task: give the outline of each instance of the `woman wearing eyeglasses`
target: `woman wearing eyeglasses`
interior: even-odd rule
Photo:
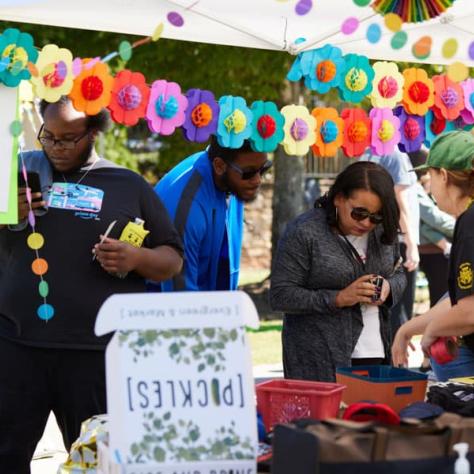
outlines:
[[[400,298],[406,282],[400,262],[397,240],[399,213],[391,177],[381,166],[370,162],[357,162],[347,167],[337,178],[329,193],[316,201],[315,208],[301,215],[289,224],[279,245],[272,274],[270,295],[272,308],[285,312],[282,337],[284,373],[286,378],[325,381],[335,381],[335,368],[354,365],[380,364],[390,360],[390,332],[389,309]]]

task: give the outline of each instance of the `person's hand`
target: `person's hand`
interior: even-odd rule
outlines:
[[[110,238],[106,238],[103,242],[95,245],[93,251],[98,262],[105,271],[115,274],[125,274],[135,269],[138,264],[138,257],[140,249],[129,244],[129,243]]]
[[[429,332],[425,332],[425,333],[422,338],[421,343],[421,347],[424,353],[427,357],[430,357],[430,351],[431,345],[439,338],[429,334]]]
[[[391,289],[390,286],[389,282],[385,279],[383,279],[382,287],[381,289],[381,293],[379,299],[372,303],[373,304],[377,306],[380,306],[385,303],[385,302],[390,294]]]
[[[401,366],[406,367],[408,366],[408,348],[414,351],[415,349],[414,345],[411,342],[411,336],[406,330],[403,324],[398,330],[395,336],[391,349],[393,366],[397,367]]]
[[[410,244],[407,244],[406,254],[406,258],[404,264],[403,264],[409,273],[410,272],[415,271],[418,266],[420,259],[418,248],[416,244]]]
[[[377,275],[364,275],[356,280],[337,294],[335,302],[337,307],[341,308],[344,307],[349,307],[359,303],[362,304],[373,304],[372,297],[375,293],[375,285],[370,282]]]
[[[28,217],[29,211],[30,209],[27,198],[27,188],[23,187],[18,188],[18,215],[19,221],[21,221]],[[45,201],[33,201],[36,198],[41,198],[43,193],[39,192],[37,193],[32,193],[31,197],[32,201],[31,205],[32,210],[34,210],[41,207],[45,207],[46,204]]]

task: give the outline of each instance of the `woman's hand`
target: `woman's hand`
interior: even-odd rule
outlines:
[[[339,292],[336,297],[335,303],[338,308],[354,306],[356,304],[373,304],[372,297],[375,293],[375,285],[370,282],[376,275],[364,275]]]
[[[381,289],[381,293],[379,299],[372,303],[373,304],[377,306],[379,306],[383,305],[389,296],[391,290],[389,282],[385,279],[383,279],[382,287]]]
[[[391,349],[393,366],[397,367],[401,366],[406,367],[408,366],[408,348],[414,351],[415,349],[414,345],[411,342],[411,338],[412,336],[407,330],[406,324],[403,324],[398,330],[395,336]]]
[[[102,243],[99,243],[94,246],[93,253],[95,253],[97,259],[103,269],[112,274],[125,274],[135,269],[138,265],[140,249],[129,244],[129,243],[110,238],[106,238]]]
[[[27,188],[18,188],[18,215],[19,221],[21,221],[28,217],[29,211],[30,209],[27,198]],[[45,207],[46,204],[45,201],[32,201],[31,206],[32,210],[34,210],[41,207]],[[41,198],[43,193],[39,192],[37,193],[32,193],[31,198],[32,200],[36,198]]]

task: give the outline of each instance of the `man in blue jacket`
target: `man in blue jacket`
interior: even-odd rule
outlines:
[[[243,230],[243,203],[254,200],[260,187],[262,175],[271,168],[272,162],[268,160],[266,154],[253,151],[246,140],[240,149],[221,148],[214,136],[207,150],[190,156],[180,163],[161,179],[154,189],[165,205],[184,243],[185,252],[184,265],[181,273],[174,278],[161,283],[161,291],[198,291],[233,290],[237,288]]]

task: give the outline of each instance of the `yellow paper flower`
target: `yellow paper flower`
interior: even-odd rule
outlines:
[[[73,59],[72,54],[68,49],[60,48],[52,43],[42,48],[35,66],[38,72],[38,76],[32,76],[30,80],[33,86],[34,90],[36,96],[49,102],[55,102],[59,100],[60,96],[69,94],[72,88],[73,83],[72,62]]]
[[[281,143],[284,147],[285,151],[288,155],[293,155],[298,156],[305,155],[308,151],[310,146],[315,143],[315,137],[316,119],[311,115],[306,107],[297,105],[287,105],[280,110],[285,119],[284,131],[285,135]]]
[[[84,112],[89,115],[94,115],[100,112],[101,109],[106,107],[110,104],[112,90],[114,83],[114,78],[110,75],[108,65],[100,62],[95,62],[92,67],[86,66],[91,59],[84,59],[82,72],[74,79],[73,87],[69,95],[76,110]]]
[[[370,97],[373,106],[380,108],[393,108],[402,100],[403,92],[404,77],[399,71],[396,63],[383,61],[374,63],[373,67],[375,74],[373,81],[373,88]]]

